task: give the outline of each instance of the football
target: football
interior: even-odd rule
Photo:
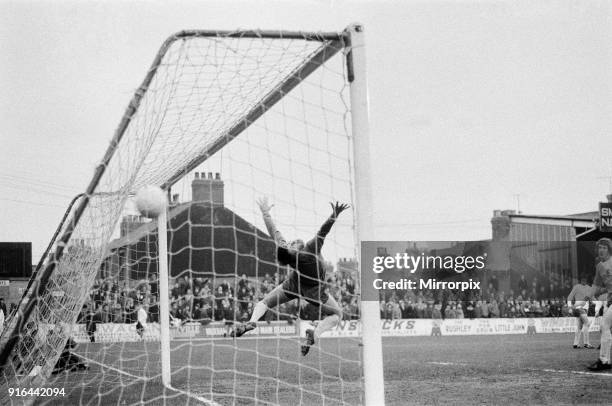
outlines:
[[[150,218],[156,218],[166,209],[168,202],[167,195],[159,186],[149,185],[138,190],[135,199],[136,207],[143,216]]]

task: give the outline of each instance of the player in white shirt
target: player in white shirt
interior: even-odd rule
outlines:
[[[608,238],[602,238],[597,243],[597,250],[600,261],[596,266],[596,271],[593,283],[593,291],[591,297],[596,297],[603,293],[608,293],[608,306],[601,319],[601,342],[599,359],[587,368],[593,371],[599,371],[612,370],[610,356],[610,352],[612,344],[612,335],[611,331],[612,325],[612,306],[609,305],[612,300],[612,241]]]
[[[580,277],[580,283],[575,285],[567,298],[568,304],[573,309],[573,313],[576,318],[576,322],[577,328],[575,334],[573,346],[576,349],[580,347],[580,338],[583,337],[583,344],[584,348],[595,348],[590,344],[589,335],[590,322],[587,315],[589,304],[588,298],[592,293],[592,288],[588,285],[585,277]]]

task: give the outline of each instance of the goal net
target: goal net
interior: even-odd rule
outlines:
[[[357,240],[355,230],[352,121],[350,95],[350,34],[247,31],[226,32],[184,31],[169,38],[162,46],[144,80],[136,92],[85,194],[77,201],[43,265],[39,268],[15,315],[2,335],[1,376],[3,403],[33,402],[33,394],[9,393],[9,388],[53,388],[56,392],[38,393],[38,402],[64,402],[72,404],[315,404],[338,405],[363,403],[362,361],[357,334],[341,334],[358,316]],[[324,243],[327,291],[343,307],[344,321],[315,344],[307,356],[300,355],[305,330],[322,318],[320,307],[297,299],[268,311],[253,331],[235,340],[227,334],[235,323],[249,319],[254,304],[286,278],[291,269],[276,262],[276,246],[266,230],[256,200],[265,196],[274,205],[270,214],[286,238],[310,240],[331,212],[331,200],[352,204],[337,220]],[[170,292],[166,301],[160,298],[158,224],[139,215],[133,202],[135,191],[146,185],[158,185],[168,192],[167,249]],[[170,383],[162,384],[160,308],[167,301],[170,313]]]

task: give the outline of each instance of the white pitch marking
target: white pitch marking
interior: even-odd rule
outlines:
[[[141,380],[150,380],[150,378],[135,375],[130,373],[113,367],[99,362],[89,358],[81,354],[76,354],[80,357],[86,360],[91,363],[93,363],[99,365],[104,368],[106,368],[125,375]]]
[[[147,381],[152,378],[143,377],[135,375],[130,373],[99,362],[82,355],[77,354],[82,358],[92,363],[96,364],[100,366],[131,377],[135,378],[139,380],[143,380]],[[165,386],[169,389],[183,394],[187,396],[197,400],[207,405],[212,406],[222,406],[217,403],[201,397],[179,389],[175,388],[171,386]]]
[[[221,405],[215,402],[196,395],[190,393],[173,387],[171,386],[167,386],[165,387],[169,389],[183,394],[187,396],[197,400],[207,405],[212,406],[221,406]]]
[[[545,369],[541,369],[529,368],[529,370],[534,371],[552,372],[557,373],[569,373],[582,375],[586,375],[605,376],[612,377],[612,374],[608,373],[580,371],[568,370]]]
[[[566,370],[548,369],[526,368],[526,370],[533,371],[545,372],[562,373],[569,373],[582,375],[586,375],[605,376],[612,377],[612,373],[602,373],[583,371]],[[471,365],[466,363],[446,362],[428,362],[428,364],[440,365],[447,366],[468,366]]]

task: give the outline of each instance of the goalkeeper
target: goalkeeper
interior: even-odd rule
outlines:
[[[232,335],[239,337],[256,327],[256,321],[263,317],[267,310],[294,299],[302,298],[312,305],[320,306],[320,314],[324,317],[315,329],[306,330],[306,344],[301,347],[302,355],[306,355],[312,346],[322,333],[335,327],[342,317],[342,310],[334,298],[326,293],[324,260],[321,255],[321,251],[325,238],[331,229],[337,218],[349,205],[338,203],[330,203],[332,207],[332,212],[330,216],[323,224],[313,239],[305,243],[301,240],[295,240],[288,243],[276,227],[270,214],[271,206],[265,197],[258,201],[267,230],[277,245],[277,261],[282,265],[289,265],[292,269],[285,281],[274,289],[259,302],[255,306],[249,322],[237,325]]]

